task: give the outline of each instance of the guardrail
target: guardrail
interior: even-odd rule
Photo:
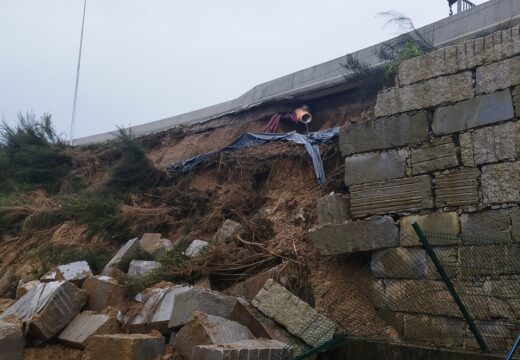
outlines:
[[[456,2],[457,4],[457,13],[459,13],[470,9],[476,6],[475,4],[468,0],[448,0],[450,7],[450,15],[454,14],[453,13],[452,5],[453,6]]]

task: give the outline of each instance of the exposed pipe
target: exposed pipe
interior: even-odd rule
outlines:
[[[77,100],[79,84],[79,80],[81,60],[82,50],[83,39],[85,19],[86,9],[87,0],[84,0],[83,14],[82,21],[79,50],[77,68],[75,87],[72,116],[71,122],[70,135],[70,144],[72,145],[73,140],[74,136],[76,116]]]

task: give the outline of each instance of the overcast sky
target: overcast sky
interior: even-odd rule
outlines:
[[[255,85],[369,46],[395,36],[398,30],[390,27],[383,28],[384,20],[378,13],[394,9],[412,18],[417,28],[448,16],[447,0],[220,0],[87,0],[87,9],[77,115],[76,137],[114,130],[116,125],[135,125],[161,119],[238,97]],[[65,135],[69,131],[83,6],[83,0],[0,0],[0,116],[9,123],[15,123],[17,112],[51,113],[57,129]]]

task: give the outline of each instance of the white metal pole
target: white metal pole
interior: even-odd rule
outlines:
[[[74,136],[76,116],[77,98],[78,94],[79,80],[81,60],[82,50],[83,39],[85,19],[86,9],[87,0],[84,0],[84,4],[81,30],[79,50],[77,68],[75,87],[73,106],[70,133],[70,144],[72,145],[73,140]]]

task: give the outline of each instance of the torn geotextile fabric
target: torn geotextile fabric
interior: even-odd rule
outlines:
[[[185,173],[190,171],[194,167],[200,163],[222,152],[233,152],[242,149],[265,144],[272,141],[293,142],[297,144],[303,145],[311,158],[316,177],[321,187],[325,185],[325,175],[322,161],[318,145],[322,143],[329,143],[339,135],[339,127],[316,132],[312,132],[305,135],[294,132],[295,131],[284,134],[258,133],[245,133],[238,138],[231,144],[221,149],[199,155],[186,160],[169,165],[167,168],[173,170],[181,169]]]

